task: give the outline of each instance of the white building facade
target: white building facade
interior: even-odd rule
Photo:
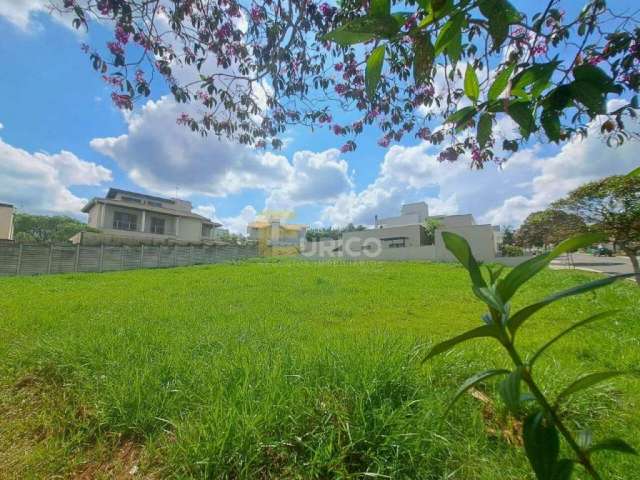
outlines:
[[[328,243],[325,248],[324,242],[308,242],[305,249],[305,255],[312,258],[339,257],[346,259],[403,260],[455,261],[453,255],[446,249],[442,237],[442,232],[452,232],[462,236],[467,240],[475,257],[482,261],[495,261],[498,256],[499,229],[489,224],[477,224],[473,216],[469,214],[442,216],[430,216],[427,204],[423,202],[402,205],[399,217],[375,218],[374,228],[360,231],[344,232],[341,241]],[[432,237],[428,233],[424,224],[428,220],[433,220],[438,225]]]
[[[98,235],[111,240],[124,240],[143,243],[148,242],[201,243],[213,242],[216,238],[215,229],[222,225],[193,212],[191,202],[179,199],[171,199],[111,188],[104,198],[94,198],[81,210],[89,216],[88,225],[93,228],[99,230],[100,234],[86,234],[85,236]],[[72,241],[81,243],[81,239],[74,237]]]

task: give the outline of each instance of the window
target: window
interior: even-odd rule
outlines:
[[[132,203],[136,203],[141,204],[142,202],[142,200],[137,198],[125,196],[122,196],[121,199],[122,201]]]
[[[381,241],[382,241],[384,246],[388,248],[403,248],[407,246],[406,243],[407,237],[394,237],[390,238],[382,238]]]
[[[118,230],[137,231],[137,216],[129,213],[116,211],[114,214],[113,228]]]
[[[146,202],[149,206],[158,207],[160,208],[163,207],[162,203],[160,202],[155,201],[147,200],[147,202]]]
[[[150,229],[151,233],[160,234],[164,234],[165,232],[165,219],[156,217],[152,217],[151,220]]]
[[[202,237],[205,238],[211,238],[212,234],[212,225],[204,224],[202,224]]]

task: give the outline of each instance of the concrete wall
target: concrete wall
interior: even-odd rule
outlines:
[[[413,214],[417,214],[420,219],[420,223],[425,220],[428,216],[428,205],[424,202],[417,202],[415,203],[411,203],[402,205],[401,210],[401,215]]]
[[[180,241],[199,242],[202,238],[202,221],[198,219],[194,218],[186,217],[179,217],[179,228],[178,237]]]
[[[474,217],[470,214],[466,214],[462,215],[438,216],[428,217],[434,219],[440,222],[443,227],[450,227],[471,226],[476,224]]]
[[[2,204],[0,207],[0,240],[13,240],[14,225],[13,227],[14,211],[14,207],[12,206]]]
[[[349,245],[352,249],[361,250],[367,239],[372,239],[381,240],[386,238],[403,237],[407,237],[406,242],[406,247],[418,247],[425,243],[425,233],[423,228],[419,225],[406,225],[404,226],[381,228],[361,231],[347,232],[343,233],[342,240],[344,246]],[[383,244],[383,249],[387,249]]]
[[[464,226],[451,227],[447,226],[437,230],[435,238],[436,254],[438,260],[449,261],[455,261],[455,257],[446,249],[442,237],[442,232],[447,231],[458,234],[467,240],[476,259],[483,261],[492,261],[496,256],[494,236],[494,232],[491,225],[468,225]]]

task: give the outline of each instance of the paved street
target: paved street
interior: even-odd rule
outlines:
[[[627,257],[615,256],[617,257],[598,257],[587,254],[573,254],[573,261],[576,268],[580,268],[598,271],[604,273],[611,275],[629,273],[633,273],[631,262]],[[568,264],[567,256],[563,256],[553,262],[551,267],[566,268]]]

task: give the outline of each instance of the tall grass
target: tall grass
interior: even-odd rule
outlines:
[[[364,475],[397,478],[530,479],[526,458],[499,433],[508,420],[500,404],[487,406],[468,395],[444,421],[442,415],[447,400],[461,380],[489,362],[501,367],[509,363],[490,342],[463,347],[425,366],[419,361],[427,345],[475,325],[482,308],[469,293],[467,274],[458,266],[412,263],[253,262],[166,270],[0,279],[0,380],[3,385],[0,404],[0,477],[17,478],[73,475],[93,464],[106,465],[122,443],[131,442],[142,451],[135,461],[138,475],[178,478],[357,478]],[[520,341],[524,347],[536,345],[594,309],[622,308],[615,322],[596,324],[560,343],[538,368],[546,388],[553,391],[577,374],[605,367],[630,368],[640,364],[640,295],[630,282],[549,307],[523,328]],[[623,379],[577,397],[570,405],[579,421],[597,432],[615,429],[636,446],[640,445],[639,384]],[[544,271],[523,293],[522,303],[584,281],[588,273]],[[629,473],[640,471],[640,461],[603,453],[598,463],[609,478],[632,478]],[[568,377],[558,378],[559,364]]]

